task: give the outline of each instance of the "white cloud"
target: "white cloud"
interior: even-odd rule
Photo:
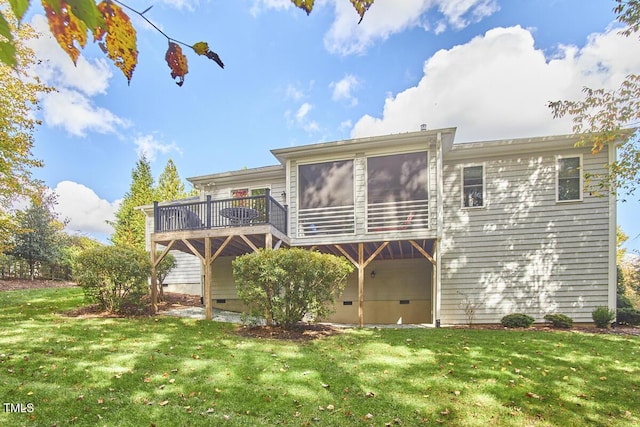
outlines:
[[[85,136],[87,132],[110,133],[116,133],[119,128],[124,128],[130,126],[129,122],[117,116],[110,111],[104,108],[95,106],[88,97],[76,90],[60,88],[56,91],[43,96],[42,103],[44,118],[47,125],[53,127],[59,126],[64,128],[69,133],[76,136]]]
[[[296,125],[302,128],[308,133],[313,133],[319,131],[320,128],[317,122],[309,118],[309,112],[314,108],[309,102],[305,102],[299,107],[295,113],[292,113],[290,110],[286,111],[284,115],[290,125]]]
[[[409,0],[379,1],[374,3],[367,12],[363,20],[358,24],[360,17],[355,11],[350,2],[343,0],[332,0],[334,4],[336,17],[324,39],[325,47],[329,52],[344,55],[362,53],[375,42],[379,40],[385,40],[392,35],[416,27],[422,27],[427,31],[431,26],[427,20],[426,13],[433,9],[437,10],[442,17],[435,24],[435,32],[442,32],[449,26],[457,29],[462,28],[472,22],[476,22],[498,10],[497,0]]]
[[[367,115],[358,120],[352,131],[353,137],[419,130],[420,123],[427,123],[429,128],[458,127],[456,140],[461,141],[568,133],[572,132],[570,119],[553,119],[547,102],[562,99],[579,99],[583,86],[615,88],[625,75],[640,69],[640,46],[635,39],[620,37],[615,29],[603,34],[593,34],[583,48],[563,46],[552,59],[545,58],[544,52],[535,48],[531,32],[518,26],[507,28],[495,28],[463,45],[440,51],[424,63],[424,75],[417,85],[386,99],[382,116],[378,118]]]
[[[110,202],[101,198],[91,189],[81,184],[71,181],[62,181],[55,187],[54,191],[57,195],[57,205],[55,210],[59,215],[61,220],[67,218],[69,222],[66,227],[67,231],[91,234],[104,234],[109,235],[113,233],[113,228],[106,221],[115,221],[115,213],[119,207],[120,201]]]
[[[305,131],[309,133],[316,132],[319,130],[319,126],[317,122],[308,118],[308,113],[312,110],[313,106],[311,104],[304,102],[297,111],[295,115],[296,119],[298,123]]]
[[[286,89],[285,96],[286,94],[286,98],[294,100],[294,101],[298,101],[304,98],[305,94],[303,90],[298,85],[290,84],[289,84]]]
[[[158,141],[153,134],[138,135],[134,140],[135,146],[136,144],[138,156],[145,155],[147,159],[151,162],[155,161],[158,153],[166,154],[174,151],[180,154],[183,153],[178,146],[173,142],[168,144]]]
[[[359,87],[360,83],[358,79],[354,76],[349,74],[342,79],[337,82],[331,82],[329,87],[333,89],[332,98],[334,101],[347,100],[351,106],[357,105],[358,99],[351,93]]]
[[[179,10],[183,10],[194,11],[199,4],[199,0],[161,0],[161,3],[164,3],[166,5]]]
[[[295,116],[298,121],[304,121],[307,116],[307,115],[311,110],[313,108],[311,104],[306,102],[301,105],[297,111]]]
[[[380,0],[373,3],[366,13],[364,18],[359,24],[360,18],[349,0],[325,0],[315,2],[314,11],[324,5],[333,5],[335,12],[335,18],[324,38],[325,47],[329,52],[344,55],[362,53],[376,41],[385,40],[392,35],[414,27],[421,27],[428,31],[432,26],[436,34],[444,31],[448,28],[460,29],[472,23],[477,22],[499,10],[498,0]],[[265,10],[287,10],[293,7],[291,0],[253,0],[250,12],[255,17]],[[432,10],[438,18],[433,24],[429,23],[426,13]]]
[[[499,7],[496,0],[459,0],[453,1],[447,0],[435,2],[438,3],[438,10],[442,14],[449,25],[456,29],[460,29],[465,27],[471,23],[478,22],[484,18],[489,16],[498,11]],[[442,22],[439,27],[442,28]]]
[[[87,60],[82,54],[75,65],[54,39],[50,32],[46,19],[40,15],[34,15],[31,24],[41,34],[40,38],[30,41],[30,45],[40,60],[34,67],[34,72],[47,84],[54,86],[58,91],[43,95],[42,100],[43,113],[46,124],[53,127],[58,126],[62,127],[72,135],[85,136],[87,132],[116,133],[122,128],[128,127],[130,123],[107,109],[96,106],[92,99],[93,96],[107,93],[109,81],[112,76],[111,65],[104,59]]]
[[[254,0],[251,8],[250,13],[255,17],[260,14],[264,10],[271,9],[280,10],[284,10],[289,8],[293,6],[291,0]]]

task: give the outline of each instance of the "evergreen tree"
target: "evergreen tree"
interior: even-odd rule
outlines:
[[[179,176],[177,169],[172,159],[169,159],[163,171],[160,175],[158,181],[158,186],[156,192],[157,201],[168,201],[182,199],[188,197],[183,183]]]
[[[16,212],[16,219],[19,229],[14,235],[13,242],[13,248],[8,252],[12,255],[25,261],[29,268],[30,280],[34,279],[37,264],[42,263],[52,264],[59,258],[61,250],[61,240],[59,236],[64,224],[57,220],[57,215],[53,212],[54,198],[46,196],[32,201],[27,210]]]
[[[114,233],[111,238],[112,243],[116,245],[131,246],[145,251],[145,215],[136,207],[152,203],[155,197],[154,183],[149,162],[144,155],[137,161],[135,169],[132,170],[132,182],[129,191],[126,193],[121,205],[115,215],[117,219],[112,224],[114,227]]]

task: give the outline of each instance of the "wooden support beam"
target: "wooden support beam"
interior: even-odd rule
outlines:
[[[211,286],[212,279],[211,262],[211,238],[205,236],[205,242],[204,267],[204,284],[205,289],[204,293],[205,301],[205,316],[206,320],[212,320],[212,309]]]
[[[358,314],[359,326],[362,327],[364,326],[364,269],[365,271],[364,262],[364,247],[363,243],[359,243],[358,246]]]
[[[342,245],[336,244],[333,246],[340,251],[356,268],[359,268],[359,263],[351,257],[349,253],[340,246]]]
[[[227,245],[232,241],[233,237],[232,235],[228,236],[227,237],[224,241],[219,247],[213,255],[208,263],[212,263],[222,252]]]
[[[271,250],[273,249],[273,238],[272,234],[268,233],[266,234],[265,235],[265,248]]]
[[[376,257],[383,249],[389,245],[389,241],[385,241],[374,251],[364,263],[363,268],[364,268]]]
[[[278,240],[278,242],[276,244],[273,249],[276,250],[277,250],[281,247],[282,241],[283,240]]]
[[[151,284],[150,282],[151,290],[151,308],[152,314],[157,313],[158,292],[157,283],[157,271],[156,254],[156,250],[157,244],[152,241],[151,244],[150,257],[151,267]]]
[[[205,260],[205,259],[200,253],[191,243],[188,239],[182,239],[182,241],[189,249],[192,253],[193,254],[199,258],[204,264]],[[205,245],[206,247],[206,243],[205,241]],[[207,239],[206,237],[205,240]]]
[[[409,243],[417,250],[434,265],[436,265],[436,262],[434,258],[419,245],[413,240],[409,240]]]
[[[259,249],[253,244],[253,242],[244,235],[242,234],[239,235],[239,236],[246,244],[252,248],[254,252],[258,252]]]
[[[156,268],[159,264],[169,252],[171,248],[175,242],[173,239],[166,247],[164,251],[162,252],[160,256],[158,256],[156,255],[155,261],[152,262],[156,263],[154,265]]]

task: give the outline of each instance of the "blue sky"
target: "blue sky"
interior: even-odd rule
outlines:
[[[290,0],[165,0],[152,2],[131,0],[128,5],[141,11],[154,4],[146,16],[170,36],[189,43],[205,40],[225,63],[224,71],[211,61],[187,51],[189,70],[182,88],[173,83],[164,56],[168,41],[141,19],[131,16],[137,31],[139,60],[130,85],[120,71],[108,62],[96,46],[89,46],[75,67],[50,36],[37,1],[32,8],[28,20],[45,35],[33,45],[42,61],[36,71],[59,91],[42,99],[43,126],[36,132],[35,156],[45,161],[45,167],[34,174],[58,193],[60,214],[70,219],[69,228],[104,239],[112,232],[106,224],[129,186],[132,168],[141,152],[147,153],[156,179],[170,157],[175,161],[182,178],[276,163],[269,149],[349,138],[419,130],[421,122],[432,128],[457,126],[457,142],[570,133],[570,121],[553,119],[546,105],[548,100],[577,99],[583,86],[615,88],[626,74],[640,71],[640,41],[616,35],[613,0],[376,0],[360,25],[349,0],[318,0],[310,16],[290,5]],[[640,250],[640,226],[636,218],[638,203],[625,203],[619,207],[619,222],[630,237],[627,247]]]

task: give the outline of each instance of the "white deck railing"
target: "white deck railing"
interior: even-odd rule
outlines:
[[[384,232],[408,230],[423,229],[427,229],[429,226],[428,200],[415,200],[411,201],[378,203],[371,203],[367,205],[367,232]]]
[[[298,213],[298,228],[297,233],[299,237],[312,237],[320,235],[346,235],[355,233],[355,214],[354,205],[335,207],[324,208],[302,209]]]

